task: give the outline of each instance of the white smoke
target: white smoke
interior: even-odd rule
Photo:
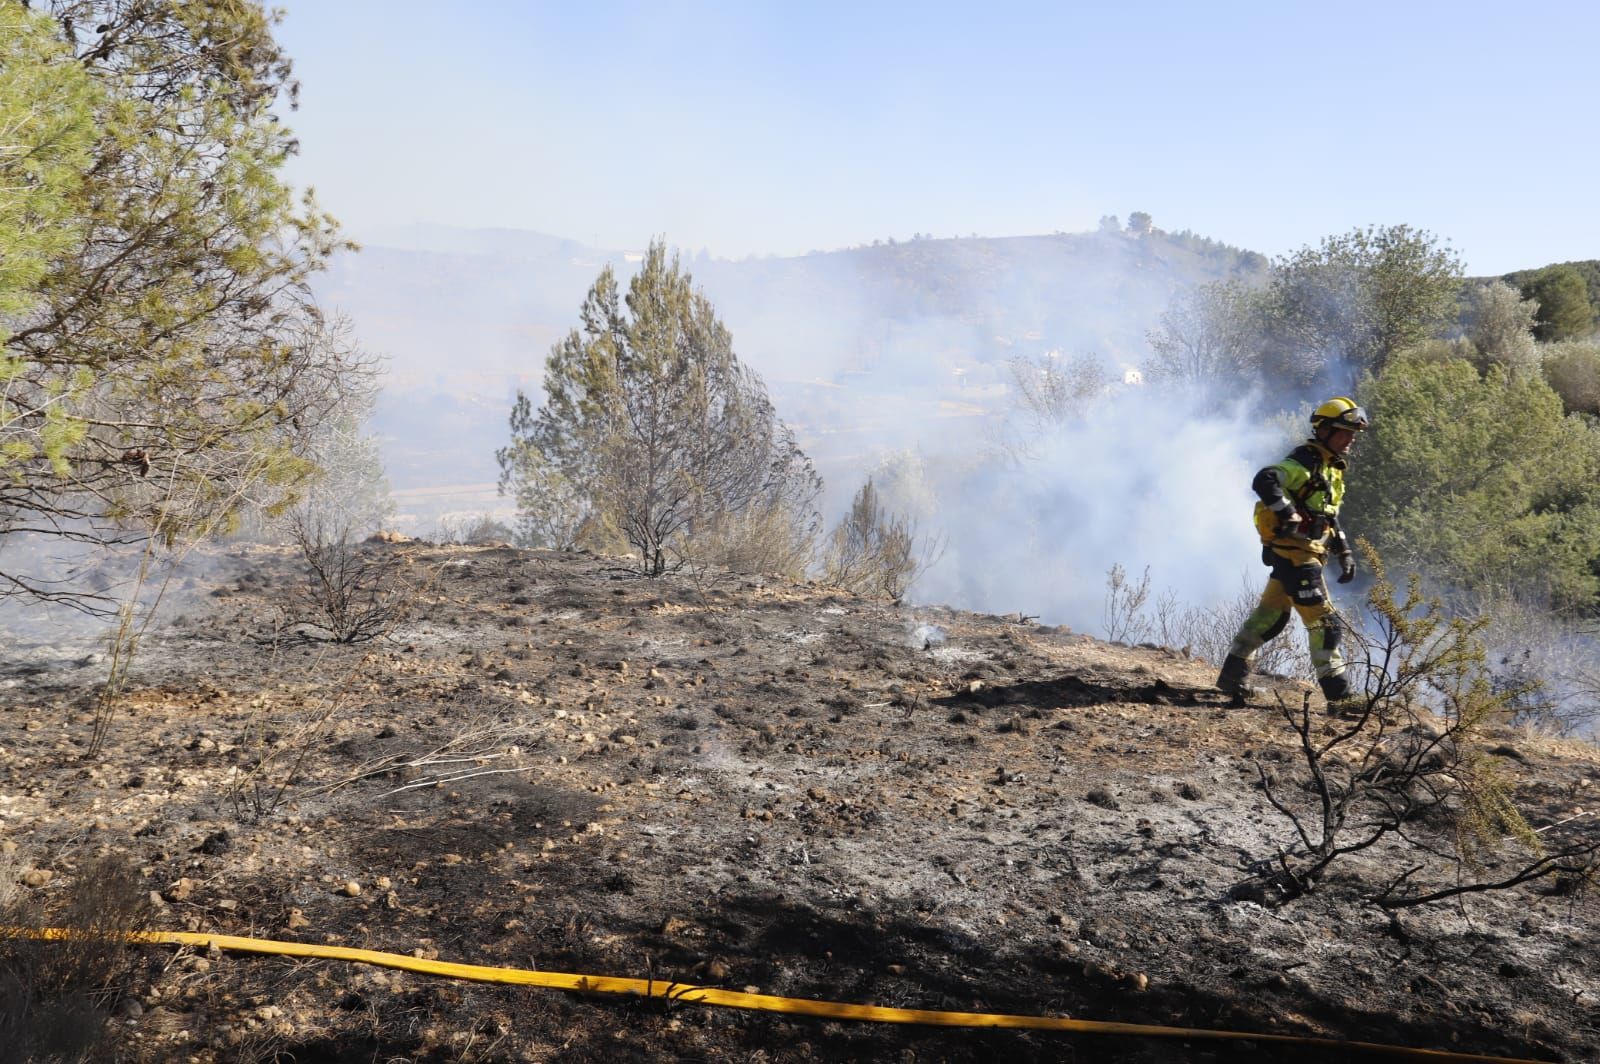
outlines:
[[[1243,406],[1212,406],[1142,387],[1116,387],[1080,419],[1046,429],[1030,442],[1029,455],[1013,463],[997,456],[946,476],[937,471],[950,460],[923,456],[938,503],[922,520],[924,530],[943,542],[945,548],[914,590],[914,598],[992,612],[1020,612],[1085,631],[1099,631],[1109,569],[1118,564],[1133,574],[1149,568],[1151,586],[1191,606],[1208,607],[1237,597],[1241,571],[1250,571],[1260,555],[1251,519],[1254,497],[1248,487],[1255,470],[1281,456],[1281,434],[1274,428],[1250,417]],[[891,501],[905,497],[892,480],[885,494]]]
[[[1139,368],[1148,355],[1146,333],[1183,289],[1252,269],[1231,251],[1178,237],[1107,232],[1023,238],[919,241],[792,258],[727,262],[686,255],[684,262],[731,330],[739,357],[764,377],[779,411],[825,478],[824,520],[836,521],[863,480],[893,454],[916,455],[937,507],[920,517],[924,532],[945,540],[943,555],[911,592],[916,599],[999,612],[1022,612],[1096,631],[1107,570],[1116,563],[1137,574],[1150,565],[1152,586],[1199,607],[1209,598],[1237,596],[1240,573],[1256,567],[1248,484],[1254,470],[1284,454],[1280,438],[1234,409],[1170,398],[1136,385],[1120,385],[1082,420],[1029,439],[1028,457],[1008,463],[992,456],[999,424],[1015,405],[1006,368],[1010,360],[1093,353],[1114,381]],[[382,420],[386,443],[426,453],[426,464],[386,454],[397,487],[424,486],[438,496],[462,484],[492,481],[492,452],[503,440],[512,389],[535,390],[550,338],[574,325],[582,292],[607,258],[624,284],[632,271],[623,258],[540,244],[509,258],[502,233],[489,256],[463,245],[446,258],[396,252],[344,261],[334,299],[349,310],[358,328],[446,314],[460,288],[474,288],[475,328],[526,340],[517,380],[504,377],[503,358],[485,342],[390,352],[391,363],[441,375],[433,387],[461,396],[468,381],[494,379],[493,397],[440,433],[441,418],[421,416],[439,397],[408,394]],[[509,299],[509,292],[561,292],[534,305]],[[475,282],[492,271],[498,280],[489,299]],[[890,476],[880,484],[891,503],[898,497]]]

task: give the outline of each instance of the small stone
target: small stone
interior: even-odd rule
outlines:
[[[311,923],[304,915],[302,910],[298,908],[292,908],[289,913],[286,923],[286,927],[290,930],[297,930],[309,927]]]
[[[44,887],[53,879],[54,871],[47,869],[34,868],[23,873],[20,880],[23,885],[30,888],[37,889]]]
[[[168,887],[164,893],[166,899],[170,902],[186,901],[192,894],[195,884],[189,877],[182,877]]]
[[[230,834],[225,828],[209,835],[195,848],[195,852],[211,855],[219,855],[228,851],[232,845],[232,840]]]
[[[391,889],[393,884],[389,876],[381,876],[376,879],[374,886],[376,890],[383,891],[387,891]]]
[[[362,892],[362,888],[359,882],[352,880],[348,880],[342,886],[339,892],[344,895],[350,897],[354,897],[359,896]]]
[[[725,980],[731,975],[731,970],[727,964],[720,960],[712,959],[705,966],[705,974],[708,979],[714,982],[720,982]]]
[[[897,976],[903,976],[907,970],[904,964],[893,963],[886,966],[886,970],[889,974]]]
[[[1046,921],[1050,926],[1059,928],[1065,933],[1075,935],[1080,932],[1080,924],[1078,920],[1060,911],[1053,911],[1047,916]]]
[[[1121,806],[1114,796],[1104,789],[1097,788],[1092,790],[1085,795],[1085,801],[1111,811],[1120,810]]]

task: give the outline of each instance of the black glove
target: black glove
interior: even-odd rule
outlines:
[[[1347,551],[1341,553],[1338,558],[1341,569],[1341,574],[1337,579],[1337,583],[1344,584],[1351,582],[1356,574],[1356,564],[1352,553]]]
[[[1300,514],[1292,508],[1283,510],[1277,514],[1277,522],[1276,531],[1277,535],[1298,536],[1304,535],[1304,523]]]

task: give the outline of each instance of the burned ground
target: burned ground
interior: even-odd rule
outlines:
[[[298,637],[288,604],[300,575],[289,553],[250,547],[218,559],[221,584],[144,642],[102,755],[85,759],[104,662],[88,646],[10,644],[0,664],[0,822],[9,859],[41,903],[66,890],[98,854],[126,854],[159,904],[156,927],[343,944],[475,963],[657,978],[855,1002],[1305,1034],[1568,1061],[1600,1059],[1600,955],[1592,939],[1596,901],[1538,884],[1390,917],[1356,900],[1394,853],[1349,858],[1310,895],[1275,906],[1240,888],[1290,835],[1257,788],[1258,766],[1289,772],[1294,738],[1268,703],[1230,710],[1209,687],[1213,667],[1168,650],[1116,646],[1015,619],[872,603],[811,586],[734,575],[643,580],[607,558],[494,548],[382,547],[400,553],[413,586],[409,613],[387,641],[336,647]],[[806,1059],[1143,1061],[1277,1059],[1264,1045],[835,1023],[684,1005],[473,985],[345,964],[152,948],[108,1026],[108,1041],[124,1059],[465,1060]],[[1502,762],[1535,826],[1568,817],[1600,787],[1596,748],[1506,733]]]

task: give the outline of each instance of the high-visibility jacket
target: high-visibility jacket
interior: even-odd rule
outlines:
[[[1314,439],[1309,439],[1280,461],[1259,471],[1251,484],[1259,499],[1254,508],[1254,521],[1263,544],[1271,547],[1310,552],[1319,558],[1325,557],[1330,550],[1341,554],[1349,549],[1338,523],[1338,515],[1345,493],[1344,472],[1347,467],[1345,460]],[[1299,536],[1281,535],[1279,515],[1286,504],[1300,514]]]

